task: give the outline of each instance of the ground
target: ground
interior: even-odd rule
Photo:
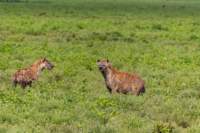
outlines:
[[[196,0],[81,0],[46,0],[42,1],[30,0],[15,2],[0,2],[0,109],[0,132],[35,132],[42,133],[46,132],[97,133],[143,133],[160,132],[164,133],[173,132],[200,133],[200,43],[200,1]],[[108,58],[116,68],[122,71],[135,72],[141,75],[146,83],[146,93],[138,97],[130,95],[117,94],[111,95],[106,89],[103,78],[96,65],[96,59]],[[34,82],[32,88],[28,88],[24,90],[19,87],[14,88],[11,83],[11,76],[17,69],[26,67],[41,57],[45,57],[55,64],[55,68],[51,71],[45,70],[40,77],[38,81]]]

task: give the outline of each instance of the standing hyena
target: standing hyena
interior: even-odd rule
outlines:
[[[135,74],[131,74],[123,72],[121,72],[112,67],[111,63],[107,60],[97,60],[97,64],[105,80],[105,81],[107,88],[111,93],[116,92],[123,93],[125,94],[130,93],[134,95],[139,95],[140,93],[144,93],[145,91],[144,81],[137,75]]]
[[[33,63],[30,67],[23,69],[18,70],[12,77],[12,81],[14,86],[16,87],[17,84],[21,85],[22,88],[25,88],[28,84],[31,87],[33,81],[38,79],[38,77],[42,70],[46,69],[45,68],[50,70],[55,66],[49,62],[46,58],[42,58],[44,59],[37,60],[34,64]]]

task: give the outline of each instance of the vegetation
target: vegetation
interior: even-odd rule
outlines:
[[[82,0],[49,0],[41,1],[31,0],[25,1],[15,2],[0,2],[0,104],[1,108],[0,115],[0,132],[62,132],[115,133],[129,133],[136,132],[140,133],[157,132],[167,133],[172,132],[200,132],[200,90],[200,43],[200,1],[196,0]],[[119,94],[111,95],[106,89],[103,78],[96,66],[96,59],[107,58],[112,62],[114,66],[123,71],[136,72],[140,74],[146,81],[146,92],[143,96],[135,97],[137,96]],[[53,71],[46,70],[41,76],[38,81],[34,82],[33,87],[24,90],[19,87],[16,88],[12,87],[10,77],[17,69],[27,67],[37,59],[44,56],[54,63],[55,67]]]

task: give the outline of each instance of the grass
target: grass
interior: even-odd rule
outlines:
[[[54,0],[43,1],[29,0],[28,2],[24,1],[18,2],[0,2],[0,9],[0,104],[1,108],[0,115],[0,132],[69,132],[107,133],[136,132],[140,133],[157,132],[167,133],[174,132],[200,132],[200,106],[199,102],[200,98],[200,93],[199,89],[200,85],[200,47],[199,43],[200,39],[200,17],[199,19],[200,2],[196,0],[187,1],[185,0],[113,0],[62,0],[52,1]],[[105,86],[102,76],[98,70],[96,64],[96,59],[107,58],[112,61],[113,65],[122,71],[135,72],[139,73],[146,81],[146,93],[142,96],[137,97],[129,95],[124,95],[120,94],[110,95]],[[54,63],[56,67],[53,71],[44,71],[38,81],[33,83],[33,87],[23,91],[20,87],[13,88],[10,79],[11,75],[19,68],[28,66],[37,59],[44,56]]]

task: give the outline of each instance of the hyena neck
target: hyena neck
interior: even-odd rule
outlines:
[[[112,76],[114,74],[115,70],[113,67],[110,67],[108,68],[102,72],[103,76],[104,77],[105,81],[109,80],[110,76]]]
[[[43,66],[38,62],[39,63],[34,63],[31,67],[31,69],[33,72],[36,78],[38,77],[44,68],[45,67],[41,67]]]

